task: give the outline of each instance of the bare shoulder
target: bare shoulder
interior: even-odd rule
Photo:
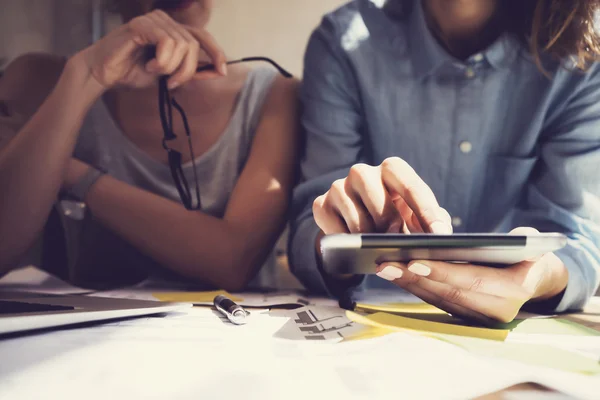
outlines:
[[[42,53],[28,53],[17,58],[7,66],[0,81],[0,103],[9,108],[25,114],[32,114],[45,99],[55,86],[62,72],[66,62],[65,57]]]
[[[266,105],[266,112],[272,111],[279,112],[286,109],[295,110],[299,104],[298,96],[299,84],[299,80],[295,78],[288,78],[281,76],[277,76],[274,81],[271,88]]]
[[[293,77],[289,78],[283,77],[285,76],[278,75],[273,85],[273,91],[278,91],[284,95],[290,96],[296,98],[300,82],[297,78]]]

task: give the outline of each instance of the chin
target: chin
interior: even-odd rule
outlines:
[[[205,2],[197,0],[154,0],[153,5],[153,9],[161,9],[171,16],[171,18],[180,23],[186,25],[198,27],[204,27],[207,23],[210,17],[210,8],[205,6]]]
[[[193,7],[197,2],[196,0],[153,0],[153,8],[162,10],[169,13],[180,13],[185,11]]]

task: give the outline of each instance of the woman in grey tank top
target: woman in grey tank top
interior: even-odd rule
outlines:
[[[204,28],[210,17],[212,0],[132,0],[115,2],[125,23],[101,40],[67,60],[48,55],[33,54],[20,57],[11,64],[0,81],[0,199],[0,274],[20,264],[41,236],[41,266],[60,276],[85,287],[110,287],[136,283],[149,277],[198,283],[235,291],[246,287],[270,257],[272,249],[285,224],[296,161],[296,81],[279,77],[273,68],[248,69],[238,64],[227,66],[222,51]],[[183,119],[175,112],[172,122],[176,138],[166,144],[182,155],[179,176],[189,183],[193,198],[199,188],[201,210],[186,210],[174,179],[163,141],[165,131],[159,111],[157,81],[165,75],[170,94],[185,111],[190,128],[189,144]],[[216,67],[196,72],[199,64],[212,64]],[[153,55],[144,57],[148,48],[156,48]]]

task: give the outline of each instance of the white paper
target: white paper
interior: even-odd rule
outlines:
[[[236,297],[242,298],[244,300],[236,302],[240,305],[246,307],[260,308],[283,307],[301,307],[309,305],[313,305],[337,307],[337,301],[332,299],[316,297],[308,297],[296,292],[256,293],[243,292],[232,294]],[[133,287],[133,288],[108,291],[103,291],[92,294],[94,296],[143,300],[158,301],[154,294],[160,292],[159,290],[145,288]],[[195,301],[194,304],[201,305],[212,306],[213,302],[201,302]]]
[[[519,343],[542,344],[567,350],[578,351],[590,355],[590,357],[598,359],[600,362],[600,357],[594,355],[600,355],[600,336],[559,335],[555,334],[541,334],[519,333],[509,333],[506,342]]]
[[[441,342],[416,336],[396,334],[373,340],[334,344],[290,341],[272,337],[288,319],[263,313],[255,313],[251,322],[241,326],[232,325],[210,309],[197,308],[168,317],[142,319],[0,341],[0,398],[13,399],[50,398],[73,399],[77,398],[178,399],[310,399],[314,398],[371,399],[405,398],[416,399],[462,399],[497,390],[520,381],[519,377],[476,359],[454,347]]]
[[[28,267],[12,271],[0,279],[0,291],[14,291],[38,293],[51,294],[79,294],[90,293],[91,291],[72,285],[37,268],[33,267]]]
[[[288,321],[275,335],[275,337],[291,340],[308,341],[318,341],[322,342],[326,341],[339,342],[366,329],[364,326],[355,323],[347,318],[345,311],[339,308],[333,307],[308,306],[290,311],[275,311],[270,314],[274,315],[288,317]]]
[[[90,294],[90,296],[104,297],[109,298],[118,298],[135,300],[156,301],[160,301],[153,296],[153,291],[142,289],[134,288],[129,289],[121,289],[106,291],[101,291],[94,293]]]
[[[451,344],[413,334],[397,333],[374,339],[335,343],[330,340],[306,340],[306,336],[323,334],[304,331],[301,341],[282,334],[292,322],[295,329],[302,327],[334,328],[330,334],[350,329],[339,316],[344,311],[326,307],[310,306],[303,309],[272,312],[254,309],[246,325],[233,325],[217,312],[209,308],[197,307],[159,317],[146,317],[81,328],[71,329],[0,340],[0,399],[17,399],[47,398],[104,400],[108,398],[145,399],[313,399],[317,398],[348,399],[461,399],[472,398],[520,383],[536,382],[582,399],[597,399],[600,392],[600,379],[500,360],[477,357]],[[297,314],[310,309],[314,317]]]
[[[244,299],[238,304],[248,307],[266,307],[297,306],[299,307],[313,305],[335,307],[339,306],[336,300],[326,298],[308,297],[295,292],[281,293],[240,293],[235,295]]]

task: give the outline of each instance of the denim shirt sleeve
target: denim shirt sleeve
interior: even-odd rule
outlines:
[[[301,92],[303,105],[302,128],[306,136],[305,153],[301,161],[302,181],[295,190],[293,203],[289,247],[289,253],[291,269],[298,279],[313,293],[327,294],[337,297],[342,296],[348,286],[326,276],[320,270],[315,249],[316,238],[320,231],[313,218],[312,211],[312,204],[315,198],[326,192],[334,181],[345,177],[351,166],[363,160],[363,136],[361,132],[361,115],[358,89],[355,85],[349,66],[342,51],[333,20],[325,17],[322,24],[311,36],[305,56],[305,67]],[[352,280],[350,286],[355,286],[362,279]]]
[[[572,97],[555,117],[550,116],[546,129],[542,134],[539,145],[541,158],[529,184],[525,203],[518,212],[515,222],[522,226],[532,226],[545,231],[557,231],[565,233],[569,238],[567,246],[556,253],[568,269],[569,277],[568,285],[555,309],[550,311],[562,312],[582,309],[587,301],[593,296],[598,288],[600,277],[600,176],[597,171],[600,166],[600,73],[595,66],[580,84]]]

